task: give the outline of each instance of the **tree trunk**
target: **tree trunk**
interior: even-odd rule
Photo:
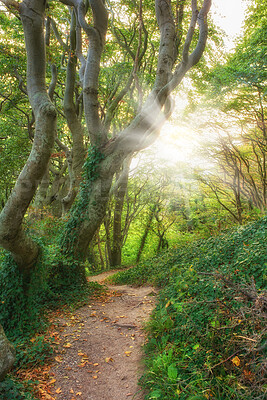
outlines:
[[[111,236],[110,232],[111,216],[111,208],[110,210],[109,206],[104,219],[104,225],[106,234],[105,241],[105,255],[106,267],[108,267],[110,266],[111,254]]]
[[[98,250],[100,259],[101,268],[104,269],[105,267],[104,257],[103,256],[101,246],[100,236],[99,229],[96,236]]]
[[[123,244],[122,225],[122,214],[124,203],[124,201],[127,190],[129,175],[129,169],[132,157],[130,157],[126,162],[121,174],[118,178],[118,186],[114,196],[115,198],[115,202],[113,222],[113,238],[112,243],[110,264],[112,267],[121,265],[122,249]]]
[[[11,345],[6,337],[3,329],[0,323],[0,382],[2,381],[7,373],[11,368],[13,365],[15,361],[15,350],[13,346]]]
[[[101,153],[97,150],[93,151],[93,155],[89,155],[85,164],[85,168],[83,176],[83,180],[78,198],[71,211],[70,217],[64,231],[61,243],[63,253],[83,262],[86,258],[87,250],[89,244],[104,218],[106,211],[114,171],[108,162],[106,166],[105,160],[101,162]]]
[[[46,201],[50,180],[49,168],[47,166],[47,169],[39,185],[38,190],[35,197],[34,203],[34,207],[40,210],[43,208],[46,203]]]
[[[155,214],[156,207],[155,205],[151,207],[147,222],[145,228],[144,232],[142,236],[136,259],[136,263],[138,264],[140,260],[142,253],[144,249],[147,237],[150,230],[151,223],[153,219]]]
[[[156,250],[156,254],[158,254],[162,248],[164,233],[160,235],[159,238],[158,245]]]
[[[71,133],[73,142],[71,156],[71,161],[68,166],[70,178],[70,186],[68,194],[62,199],[63,209],[63,213],[69,211],[75,199],[78,192],[79,185],[81,181],[82,169],[86,154],[83,139],[84,134],[82,125],[77,114],[77,108],[74,101],[76,78],[77,56],[75,55],[76,45],[76,18],[73,10],[72,14],[70,32],[70,49],[68,63],[67,67],[66,86],[64,97],[64,113],[66,117],[67,123]]]
[[[0,215],[0,245],[11,252],[22,273],[27,274],[37,258],[38,254],[38,245],[22,230],[22,222],[27,209],[46,170],[53,147],[56,129],[56,111],[47,93],[45,75],[45,47],[43,31],[45,2],[34,0],[29,3],[25,1],[19,4],[19,9],[24,31],[27,55],[27,86],[29,99],[35,116],[36,126],[34,140],[32,150],[27,161],[5,206]]]

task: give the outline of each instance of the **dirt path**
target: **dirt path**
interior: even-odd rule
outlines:
[[[58,324],[63,328],[60,333],[60,353],[56,358],[57,364],[49,371],[54,386],[51,391],[51,395],[58,400],[123,400],[127,399],[142,400],[144,396],[138,386],[138,379],[142,373],[142,346],[145,340],[145,335],[142,329],[142,325],[148,318],[155,304],[155,289],[151,287],[134,288],[127,286],[109,286],[108,296],[97,300],[77,310],[69,319],[59,320]],[[108,276],[115,272],[110,272],[93,277],[92,281],[101,282]]]

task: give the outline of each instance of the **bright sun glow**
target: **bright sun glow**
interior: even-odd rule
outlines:
[[[206,162],[198,152],[199,144],[201,140],[198,134],[180,122],[180,116],[186,104],[186,99],[177,96],[175,100],[176,104],[175,108],[175,112],[171,121],[167,121],[163,126],[160,137],[156,141],[150,148],[149,152],[154,154],[154,158],[166,165],[174,165],[178,163],[186,163],[191,165],[192,167],[201,166]],[[234,46],[234,41],[241,34],[247,4],[242,0],[213,0],[212,9],[212,17],[216,24],[226,33],[225,44],[226,50],[230,51]]]
[[[234,41],[238,36],[241,32],[242,26],[244,20],[246,7],[244,0],[213,0],[211,12],[213,19],[217,25],[221,27],[226,33],[225,44],[228,50],[234,47]]]

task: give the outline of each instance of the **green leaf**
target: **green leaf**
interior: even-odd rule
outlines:
[[[162,395],[162,391],[159,389],[154,391],[150,394],[149,398],[152,399],[157,399],[161,397]]]
[[[191,396],[186,399],[188,400],[207,400],[205,399],[207,398],[202,395],[193,395],[195,396]]]
[[[168,375],[169,379],[173,380],[177,379],[178,371],[176,367],[175,368],[175,364],[171,364],[168,368]]]

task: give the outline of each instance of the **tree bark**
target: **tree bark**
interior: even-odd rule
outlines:
[[[73,142],[71,154],[70,155],[71,161],[68,166],[70,178],[70,186],[68,194],[62,199],[63,209],[63,214],[69,211],[77,194],[80,182],[81,182],[82,168],[85,158],[85,151],[83,139],[84,134],[82,125],[77,114],[74,98],[76,79],[77,57],[75,53],[77,45],[76,44],[76,27],[78,23],[76,19],[74,11],[72,11],[71,19],[70,38],[70,42],[69,57],[67,66],[66,87],[64,98],[64,113],[66,117],[67,123],[71,133]]]
[[[141,240],[137,255],[136,260],[137,265],[140,262],[141,256],[143,252],[147,238],[148,235],[151,228],[151,224],[153,219],[155,215],[156,207],[154,204],[150,209],[150,211],[146,225]]]
[[[15,361],[15,350],[6,337],[3,329],[1,323],[0,326],[0,382],[2,381],[7,373],[11,368],[13,365]]]
[[[47,93],[45,77],[45,47],[43,27],[44,23],[45,2],[34,0],[26,0],[19,4],[19,10],[24,30],[27,55],[27,87],[29,99],[33,110],[36,122],[36,126],[34,140],[32,149],[28,159],[5,206],[0,215],[0,245],[11,252],[22,273],[27,274],[30,269],[37,259],[38,253],[38,245],[22,230],[22,222],[27,209],[46,170],[53,147],[56,129],[56,111]]]
[[[122,173],[121,171],[122,176],[117,178],[120,180],[119,185],[114,195],[115,199],[114,213],[113,222],[113,234],[112,243],[110,264],[112,267],[121,265],[122,247],[123,243],[122,226],[122,214],[124,203],[124,201],[127,190],[129,174],[129,170],[131,159],[127,161],[127,165],[123,168]]]

